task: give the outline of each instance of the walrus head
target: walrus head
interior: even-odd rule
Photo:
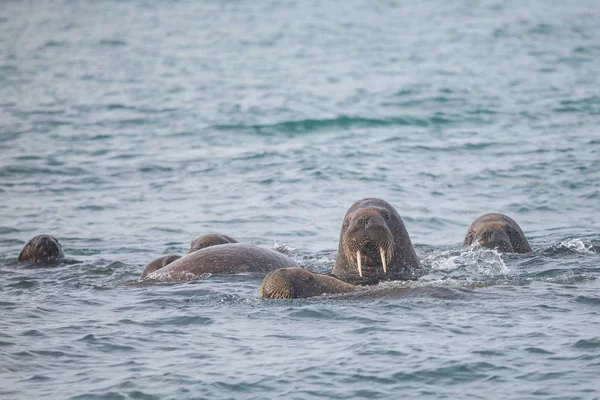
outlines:
[[[29,262],[41,264],[50,264],[59,262],[63,260],[65,256],[61,245],[56,238],[49,235],[37,235],[26,243],[19,255],[17,262]]]
[[[349,259],[350,264],[356,267],[360,278],[365,278],[387,274],[387,266],[394,256],[394,238],[392,233],[387,224],[390,218],[390,214],[388,210],[378,207],[360,208],[345,218],[341,243],[345,253]]]
[[[407,231],[399,214],[390,204],[383,200],[374,198],[367,198],[355,202],[346,213],[341,229],[338,252],[332,274],[345,282],[353,284],[370,285],[385,280],[401,280],[416,279],[420,269],[420,265]]]
[[[163,256],[156,259],[150,262],[144,269],[141,275],[142,279],[154,272],[168,265],[181,257],[177,255],[166,255],[168,256]]]
[[[266,275],[261,284],[259,291],[259,296],[266,299],[280,299],[305,298],[317,296],[325,294],[332,294],[350,292],[358,289],[358,287],[344,282],[336,278],[331,276],[313,273],[302,268],[295,267],[279,269],[271,272]]]
[[[188,254],[192,253],[201,249],[212,246],[217,245],[229,243],[236,243],[238,241],[226,235],[220,234],[208,234],[199,237],[194,240],[191,244],[190,251],[189,249]]]
[[[473,222],[469,228],[463,242],[463,247],[475,245],[486,248],[495,249],[502,252],[511,253],[526,253],[532,251],[522,231],[516,222],[507,216],[499,213],[492,213],[482,215]]]

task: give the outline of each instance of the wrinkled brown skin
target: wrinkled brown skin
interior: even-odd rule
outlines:
[[[238,243],[238,241],[226,235],[220,234],[209,234],[198,237],[191,244],[190,249],[188,253],[189,254],[201,249],[212,246],[217,245],[229,243]]]
[[[374,198],[367,198],[355,202],[346,213],[341,229],[338,253],[332,274],[349,284],[368,285],[376,284],[381,281],[396,280],[416,280],[422,271],[420,264],[409,236],[401,218],[397,212],[390,204],[383,200]],[[383,273],[383,266],[377,247],[384,247],[389,258],[387,262],[387,273]],[[360,277],[356,260],[356,249],[361,250],[362,260],[363,278]]]
[[[57,264],[64,260],[65,256],[61,245],[55,237],[48,235],[39,235],[34,237],[25,244],[18,257],[17,264],[33,266],[49,266]]]
[[[195,252],[204,248],[229,243],[237,243],[236,240],[226,235],[220,234],[207,234],[196,238],[191,244],[188,254]],[[174,255],[169,255],[167,256],[159,257],[148,264],[142,272],[141,277],[143,279],[150,274],[162,268],[180,258],[182,256]]]
[[[523,232],[517,223],[512,219],[504,214],[496,213],[489,213],[481,216],[472,223],[467,232],[463,244],[463,248],[475,244],[487,248],[495,249],[502,252],[509,253],[530,253],[532,250]]]
[[[146,279],[164,282],[174,282],[195,280],[203,278],[208,274],[222,275],[244,273],[265,273],[281,268],[297,267],[297,263],[289,257],[271,250],[252,245],[239,243],[230,243],[209,247],[196,251],[177,260],[147,276]]]
[[[286,268],[273,271],[266,275],[261,284],[259,291],[259,296],[266,299],[280,299],[303,298],[313,297],[328,294],[346,293],[356,291],[361,289],[361,287],[346,283],[332,276],[314,273],[302,268]]]
[[[180,258],[182,256],[174,255],[168,255],[166,256],[160,257],[154,260],[147,265],[143,271],[141,275],[142,280],[148,275]]]

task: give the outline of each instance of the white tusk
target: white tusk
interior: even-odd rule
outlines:
[[[380,248],[380,254],[383,267],[384,274],[388,273],[387,272],[387,267],[385,255],[385,250],[382,248]]]
[[[362,262],[361,255],[360,251],[357,251],[357,262],[359,274],[361,278],[363,277],[362,270]]]

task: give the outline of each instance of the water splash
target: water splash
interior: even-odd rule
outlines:
[[[279,243],[276,241],[274,241],[274,245],[273,243],[272,249],[278,252],[286,255],[291,256],[295,254],[296,249],[290,246],[286,243]]]
[[[573,239],[569,240],[563,241],[556,245],[551,247],[555,250],[566,250],[578,253],[591,254],[596,253],[593,246],[585,243],[580,239]]]
[[[456,250],[447,251],[437,254],[432,254],[423,260],[423,264],[430,267],[431,272],[428,276],[437,279],[443,279],[440,274],[454,278],[460,276],[468,280],[478,280],[495,277],[506,276],[510,273],[510,269],[506,265],[502,258],[502,254],[496,250],[488,249],[482,249],[461,251],[457,254]]]

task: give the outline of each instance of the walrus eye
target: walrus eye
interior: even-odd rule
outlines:
[[[388,210],[384,210],[383,213],[383,215],[385,220],[389,220],[390,218],[390,214]]]
[[[473,231],[469,231],[467,235],[467,239],[468,243],[472,243],[473,241],[474,233]]]

